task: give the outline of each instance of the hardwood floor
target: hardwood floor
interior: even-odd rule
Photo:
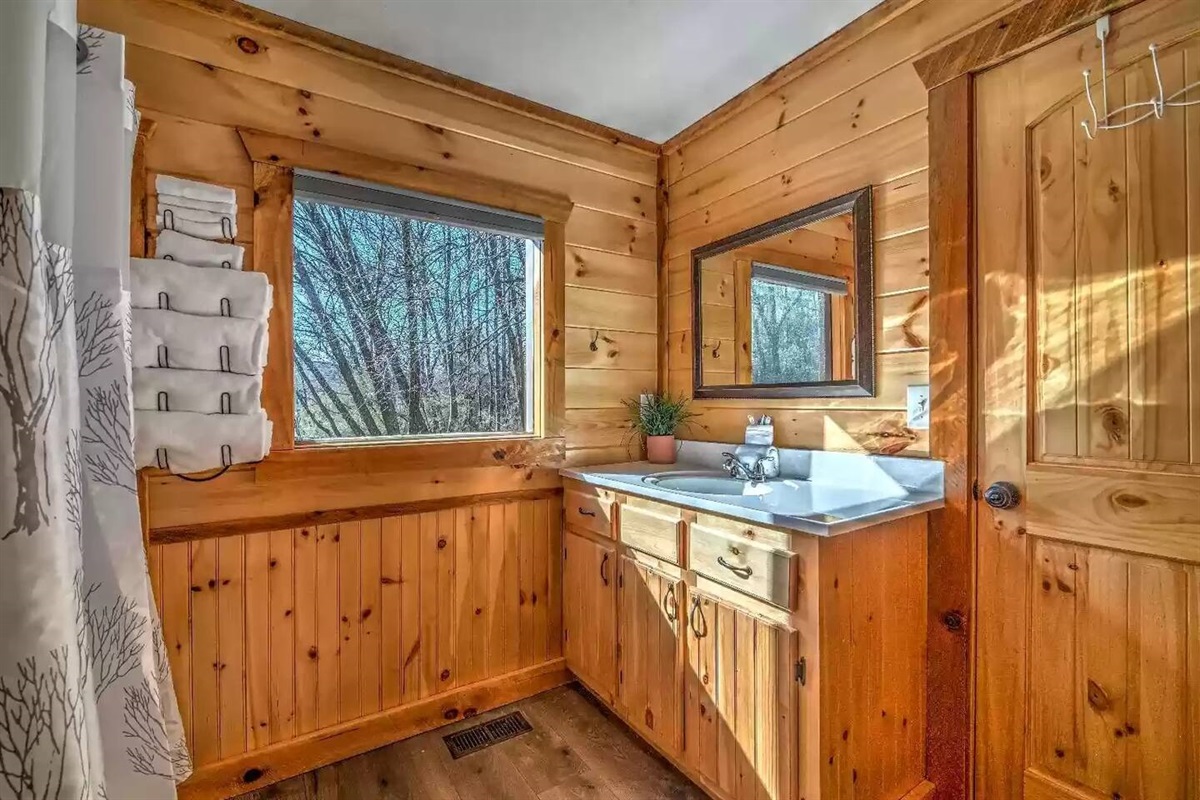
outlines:
[[[483,715],[397,743],[242,796],[238,800],[701,800],[706,796],[612,716],[574,686],[566,686]],[[523,712],[535,731],[453,761],[442,739],[446,734],[517,709]]]

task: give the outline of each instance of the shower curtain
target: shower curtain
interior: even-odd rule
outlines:
[[[131,86],[124,81],[124,41],[118,36],[76,24],[74,0],[21,0],[0,3],[0,604],[0,798],[92,798],[168,800],[191,768],[150,587],[140,525],[132,451],[128,269],[131,159],[137,124]]]

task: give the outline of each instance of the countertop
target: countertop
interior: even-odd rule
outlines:
[[[834,536],[873,526],[883,522],[936,510],[944,506],[944,494],[941,490],[941,462],[924,462],[937,471],[936,480],[925,474],[915,486],[905,486],[876,457],[853,454],[838,454],[836,460],[809,458],[812,464],[834,463],[828,474],[789,474],[787,469],[778,481],[787,481],[787,513],[781,513],[771,495],[759,496],[713,495],[670,490],[644,482],[643,478],[657,473],[689,471],[713,472],[717,469],[709,453],[693,448],[691,453],[681,453],[680,461],[672,465],[653,464],[644,461],[561,469],[562,476],[582,482],[695,510],[709,512],[746,521],[818,536]],[[904,471],[913,474],[912,459],[902,459],[909,462]],[[795,458],[784,458],[785,466]],[[843,457],[862,459],[861,463]]]

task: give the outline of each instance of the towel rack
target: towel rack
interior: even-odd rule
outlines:
[[[1100,43],[1101,67],[1101,100],[1104,113],[1100,115],[1093,97],[1089,70],[1083,70],[1085,94],[1092,116],[1090,127],[1087,119],[1080,122],[1088,140],[1095,140],[1097,132],[1125,129],[1151,118],[1162,119],[1167,107],[1186,107],[1200,104],[1200,99],[1188,101],[1184,99],[1189,92],[1200,87],[1200,81],[1191,83],[1169,96],[1165,96],[1158,60],[1158,45],[1152,42],[1149,47],[1157,90],[1156,96],[1147,100],[1130,103],[1110,111],[1108,105],[1107,79],[1108,75],[1106,45],[1111,28],[1111,20],[1108,14],[1096,21],[1096,35]],[[1140,109],[1148,109],[1133,118],[1116,121]]]

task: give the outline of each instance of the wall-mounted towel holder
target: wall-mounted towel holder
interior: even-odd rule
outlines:
[[[233,466],[231,445],[222,444],[220,448],[222,468],[212,475],[201,478],[196,478],[181,474],[175,476],[186,481],[199,483],[214,480],[227,472]],[[166,447],[158,447],[155,452],[155,465],[162,469],[170,470],[169,455]]]
[[[221,260],[221,268],[226,269],[233,269],[233,265],[231,261],[227,260]],[[173,261],[177,260],[173,255],[169,254],[165,254],[161,256],[162,260]]]
[[[219,409],[218,413],[224,415],[232,414],[232,397],[230,392],[221,392],[219,396]],[[169,392],[160,390],[156,396],[156,410],[162,412],[168,412],[171,410]]]
[[[230,355],[230,350],[228,345],[220,345],[218,349],[219,363],[219,371],[226,373],[232,373]],[[166,344],[158,344],[156,351],[156,355],[157,367],[167,369],[171,368],[169,356],[169,350]]]
[[[232,317],[231,310],[231,302],[228,297],[220,297],[218,309],[220,317]],[[162,290],[158,294],[158,310],[172,310],[170,301],[170,297],[168,293]]]
[[[228,240],[231,244],[234,240],[234,224],[232,218],[223,214],[220,218],[221,235],[223,239]],[[164,207],[161,211],[163,222],[163,229],[172,230],[180,233],[184,233],[176,227],[175,214],[173,209]]]

